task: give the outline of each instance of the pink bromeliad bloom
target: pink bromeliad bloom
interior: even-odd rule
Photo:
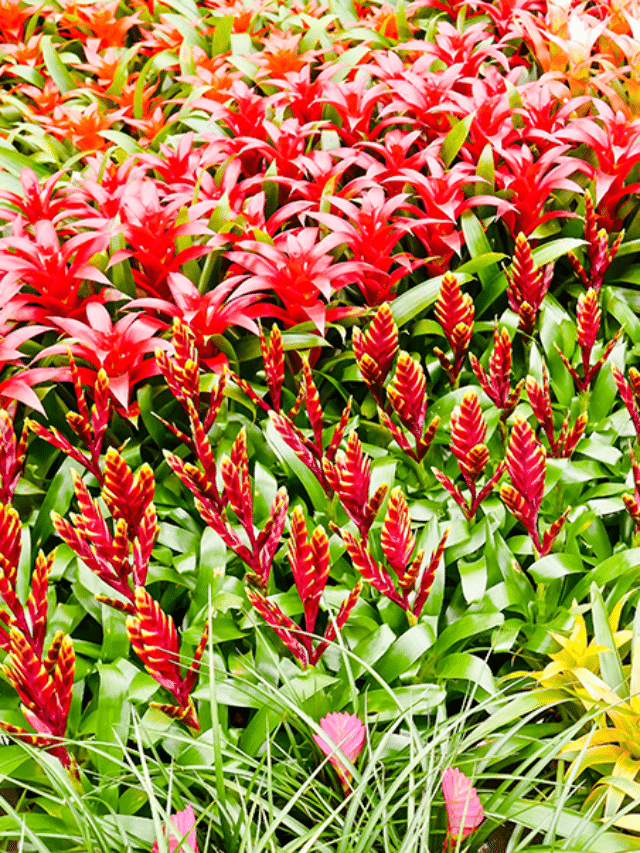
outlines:
[[[319,723],[324,735],[313,735],[314,740],[336,771],[346,796],[351,790],[350,781],[352,776],[340,756],[346,757],[351,763],[355,762],[363,747],[365,740],[366,729],[362,721],[354,714],[336,712],[326,715]]]
[[[470,780],[460,771],[448,766],[443,773],[441,782],[447,815],[447,831],[442,851],[446,851],[449,846],[453,849],[459,839],[464,839],[477,829],[484,818],[483,808],[475,788],[471,786]]]
[[[193,807],[190,803],[185,810],[172,814],[170,822],[170,831],[168,843],[168,847],[169,853],[199,853],[195,827],[196,823],[196,819]],[[157,841],[155,841],[151,853],[158,853],[159,850]],[[177,839],[173,831],[177,831]],[[166,825],[164,831],[166,835]]]

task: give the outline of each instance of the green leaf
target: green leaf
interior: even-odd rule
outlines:
[[[131,717],[131,706],[127,696],[134,668],[127,660],[111,664],[98,663],[97,668],[100,678],[96,718],[96,738],[100,744],[100,750],[96,755],[96,762],[101,777],[119,777],[122,772],[121,762],[123,757],[122,747],[118,744],[118,740],[125,744],[128,740]]]
[[[538,267],[554,261],[572,251],[586,244],[585,240],[574,238],[561,238],[544,244],[533,249],[532,252],[534,262]]]
[[[420,683],[422,684],[395,688],[391,693],[386,690],[374,690],[366,693],[366,709],[368,714],[376,715],[377,721],[390,721],[397,720],[399,715],[406,711],[410,711],[414,715],[426,713],[444,702],[446,698],[446,690],[437,684]]]
[[[461,653],[448,654],[438,662],[436,671],[438,676],[450,680],[454,679],[467,681],[492,695],[496,693],[496,689],[492,672],[486,661],[469,653],[463,652]]]
[[[475,111],[456,123],[447,134],[443,141],[439,154],[440,158],[443,162],[446,168],[449,168],[466,140],[468,136],[471,124],[475,116]]]
[[[421,623],[411,628],[398,638],[391,648],[379,662],[376,668],[379,676],[389,683],[403,676],[431,646],[434,640],[432,633],[425,624]]]
[[[50,76],[62,94],[70,90],[78,88],[58,54],[52,42],[52,36],[45,35],[41,37],[40,46],[46,67]]]
[[[567,590],[563,600],[565,606],[570,607],[573,597],[580,601],[586,598],[589,593],[592,584],[601,587],[629,572],[636,576],[640,573],[640,548],[632,548],[619,551],[609,558],[605,560],[586,574],[573,588]]]
[[[437,658],[446,656],[451,657],[449,650],[455,645],[472,637],[504,624],[504,617],[502,613],[474,613],[463,616],[443,630],[431,649],[430,654]]]
[[[596,585],[592,584],[591,589],[592,615],[596,644],[605,648],[598,653],[602,678],[611,689],[623,698],[628,697],[628,683],[624,676],[620,657],[609,622],[609,617],[601,593]]]
[[[583,562],[580,555],[568,553],[554,553],[540,559],[535,562],[529,567],[528,572],[533,579],[538,583],[545,583],[563,577],[570,574],[583,573],[584,569]]]

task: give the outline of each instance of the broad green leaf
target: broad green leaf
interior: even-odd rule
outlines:
[[[538,583],[545,583],[549,581],[564,577],[571,574],[581,573],[585,570],[580,556],[576,554],[566,553],[553,553],[536,561],[528,568],[528,572],[533,579]]]
[[[439,154],[440,158],[446,168],[449,168],[466,140],[470,129],[471,124],[475,116],[475,111],[455,123],[444,139]]]
[[[605,648],[598,652],[601,676],[608,686],[622,698],[626,698],[628,694],[628,684],[623,673],[622,664],[611,629],[609,618],[601,593],[596,585],[592,584],[591,588],[592,614],[596,644]]]
[[[504,618],[501,613],[474,613],[465,615],[443,630],[429,652],[436,658],[454,657],[449,650],[457,644],[503,624]]]
[[[493,675],[489,666],[483,659],[466,652],[448,654],[437,663],[436,671],[438,676],[450,680],[460,680],[467,681],[485,691],[492,696],[496,691]]]
[[[408,630],[398,638],[391,648],[378,663],[376,667],[379,676],[389,683],[403,676],[433,644],[433,637],[426,625],[419,623]]]
[[[45,35],[41,37],[40,46],[45,64],[50,76],[62,94],[72,89],[76,89],[77,85],[68,71],[64,63],[59,56],[57,51],[52,41],[52,35]]]
[[[96,757],[97,766],[101,777],[119,777],[122,771],[121,763],[123,754],[122,748],[117,742],[127,743],[131,718],[131,705],[127,698],[131,678],[128,665],[123,669],[118,663],[108,664],[98,663],[97,667],[100,678],[96,719],[96,736],[101,748]],[[117,788],[116,799],[113,805],[117,802]]]
[[[446,690],[437,684],[420,683],[422,684],[394,688],[391,694],[385,690],[373,690],[368,692],[366,696],[366,705],[367,713],[376,715],[376,721],[388,721],[397,720],[398,716],[406,711],[410,711],[412,715],[425,714],[446,700]]]

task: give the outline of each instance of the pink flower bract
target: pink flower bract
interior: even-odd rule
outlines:
[[[190,803],[184,810],[173,814],[170,820],[170,831],[168,845],[169,853],[199,853],[195,827],[196,823],[196,819],[193,807]],[[153,844],[152,853],[158,853],[158,844],[157,841]],[[175,831],[178,835],[177,839],[174,833]],[[166,835],[166,825],[164,829]]]
[[[319,723],[321,729],[326,736],[318,735],[313,736],[316,743],[332,765],[336,770],[344,788],[348,789],[351,776],[340,757],[340,753],[352,763],[356,760],[362,749],[365,741],[365,725],[356,715],[345,712],[337,712],[326,715]]]
[[[442,787],[447,815],[447,834],[445,842],[445,850],[450,842],[452,848],[459,838],[464,839],[478,827],[484,818],[483,808],[475,788],[471,786],[470,780],[460,771],[451,767],[447,767],[442,776]]]

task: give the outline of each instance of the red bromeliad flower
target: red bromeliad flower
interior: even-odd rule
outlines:
[[[149,706],[156,708],[174,719],[180,720],[196,731],[201,731],[193,700],[190,695],[197,680],[201,660],[208,637],[208,623],[206,623],[201,639],[193,655],[193,662],[184,677],[180,670],[180,651],[177,633],[173,619],[164,612],[143,587],[137,587],[135,591],[135,614],[127,617],[126,626],[128,635],[134,650],[154,679],[171,693],[177,701],[177,706],[152,702]]]
[[[231,283],[223,281],[212,290],[202,295],[196,286],[185,276],[180,273],[168,273],[167,284],[172,297],[172,301],[156,298],[143,298],[131,302],[128,307],[150,309],[167,315],[187,325],[194,335],[198,354],[199,362],[211,370],[218,371],[229,362],[210,339],[214,336],[221,335],[231,326],[237,326],[245,329],[254,334],[258,334],[258,327],[253,319],[266,312],[261,302],[263,294],[247,294],[241,297],[234,297]],[[161,322],[160,327],[168,328],[168,324]]]
[[[631,461],[634,490],[633,496],[627,493],[621,495],[626,509],[634,522],[636,534],[640,529],[640,469],[631,445],[630,444],[629,450]]]
[[[435,577],[435,573],[442,557],[449,530],[445,531],[428,564],[423,568],[424,551],[420,550],[411,558],[417,541],[411,530],[411,523],[408,505],[401,488],[397,487],[391,492],[380,537],[381,548],[389,565],[398,578],[400,593],[397,589],[389,572],[377,562],[368,549],[367,540],[364,536],[359,539],[347,530],[332,527],[342,538],[354,565],[366,581],[405,610],[410,625],[417,624]]]
[[[591,365],[590,360],[593,347],[600,327],[601,317],[601,312],[598,301],[598,294],[595,288],[590,288],[586,294],[581,294],[578,299],[577,312],[577,342],[580,348],[583,373],[582,379],[578,374],[576,370],[562,351],[556,346],[557,352],[570,373],[579,392],[585,391],[590,388],[603,364],[611,353],[622,333],[621,327],[606,345],[600,357],[595,364]]]
[[[140,314],[130,314],[113,323],[106,309],[100,303],[90,303],[86,308],[87,323],[72,319],[55,318],[55,324],[70,336],[68,341],[48,347],[39,354],[39,358],[70,350],[76,358],[81,358],[90,363],[93,367],[79,367],[82,384],[94,386],[98,370],[103,368],[108,378],[109,389],[119,411],[126,416],[137,414],[138,406],[130,402],[131,392],[136,383],[160,372],[154,358],[144,358],[158,349],[169,349],[171,344],[155,336],[162,323]]]
[[[119,215],[121,222],[120,228],[130,248],[117,250],[110,259],[109,267],[128,258],[133,259],[132,275],[139,290],[154,297],[165,299],[172,298],[166,283],[169,273],[179,271],[182,264],[210,253],[223,244],[203,220],[204,215],[210,213],[213,203],[205,201],[190,205],[188,209],[188,221],[181,223],[177,212],[186,204],[183,195],[166,203],[162,196],[157,182],[150,179],[128,180],[120,200]],[[177,251],[176,243],[178,239],[204,234],[208,239],[208,245],[192,245]]]
[[[509,510],[527,529],[538,557],[546,556],[555,542],[570,511],[570,507],[561,515],[544,534],[541,541],[538,529],[538,518],[544,492],[544,484],[546,468],[546,455],[532,428],[524,418],[516,417],[512,431],[506,457],[506,467],[512,484],[502,484],[499,495]]]
[[[10,628],[10,646],[7,662],[1,667],[5,677],[18,693],[22,702],[21,709],[25,718],[37,734],[32,734],[19,727],[0,721],[0,728],[19,739],[49,751],[77,776],[76,764],[60,741],[65,736],[68,715],[73,694],[73,684],[75,668],[75,656],[71,638],[61,631],[55,636],[45,659],[41,660],[28,640],[16,626]]]
[[[397,211],[404,205],[408,194],[400,194],[387,199],[382,187],[378,186],[361,195],[360,206],[334,195],[329,202],[344,215],[344,219],[334,214],[319,212],[309,214],[331,230],[331,234],[340,235],[352,253],[353,259],[348,263],[354,274],[356,283],[368,305],[378,305],[395,296],[394,291],[399,281],[418,267],[423,262],[412,258],[404,252],[391,253],[412,224],[412,220],[397,215]]]
[[[597,229],[597,218],[591,194],[587,192],[585,196],[585,224],[584,235],[586,242],[585,252],[589,263],[589,273],[586,272],[582,264],[573,252],[568,252],[568,258],[578,278],[586,289],[594,289],[597,295],[599,293],[607,270],[615,257],[624,237],[624,231],[620,232],[609,249],[609,233],[603,228]]]
[[[51,326],[51,316],[68,318],[81,313],[89,300],[105,300],[109,295],[107,291],[94,293],[88,297],[83,293],[85,281],[93,282],[97,285],[110,286],[109,280],[91,261],[96,254],[105,250],[109,242],[109,235],[101,231],[81,233],[61,243],[53,223],[46,219],[36,220],[33,237],[22,226],[19,218],[15,218],[13,226],[13,236],[0,239],[0,265],[5,273],[0,283],[2,291],[16,282],[22,282],[35,290],[35,294],[22,292],[19,318]]]
[[[362,721],[354,714],[336,712],[328,714],[320,720],[321,735],[314,734],[312,738],[337,772],[346,797],[350,793],[352,775],[344,763],[344,757],[353,765],[363,748],[366,736],[366,729]]]
[[[319,332],[323,335],[326,319],[340,316],[350,309],[328,309],[320,297],[329,302],[335,290],[354,281],[355,277],[345,263],[335,262],[330,252],[344,241],[342,235],[332,234],[318,240],[318,228],[303,228],[294,233],[288,232],[275,236],[273,245],[256,241],[241,241],[238,250],[228,252],[226,257],[235,264],[249,272],[231,278],[232,283],[242,282],[236,291],[238,297],[247,292],[270,291],[282,302],[282,307],[274,305],[269,307],[269,313],[284,322],[287,327],[310,321]]]
[[[364,334],[355,326],[352,337],[352,344],[357,363],[362,377],[378,405],[384,407],[383,386],[399,349],[398,331],[391,310],[387,304],[383,304],[378,309],[367,330]]]
[[[426,380],[422,366],[405,352],[401,352],[397,360],[394,378],[387,388],[387,399],[392,411],[396,414],[403,427],[409,431],[413,437],[415,446],[411,446],[406,436],[382,407],[378,406],[378,413],[382,423],[407,455],[419,462],[424,458],[435,436],[440,420],[436,415],[425,428],[428,399],[426,389]]]
[[[612,371],[617,388],[631,417],[637,436],[640,437],[640,372],[634,368],[629,368],[629,382],[625,379],[621,370],[614,364],[612,367]]]
[[[460,771],[448,766],[443,773],[441,782],[447,815],[447,831],[443,848],[443,853],[449,848],[455,849],[459,841],[463,840],[478,828],[484,818],[483,808],[476,791],[471,785],[470,780]]]
[[[528,146],[507,148],[502,151],[503,165],[498,166],[495,173],[496,188],[505,192],[512,208],[501,215],[512,234],[521,232],[525,235],[529,235],[540,225],[552,219],[562,217],[567,218],[576,216],[574,212],[564,209],[543,212],[553,194],[559,190],[580,191],[580,186],[569,177],[577,172],[590,175],[593,167],[579,158],[563,156],[570,146],[557,146],[536,157]]]

